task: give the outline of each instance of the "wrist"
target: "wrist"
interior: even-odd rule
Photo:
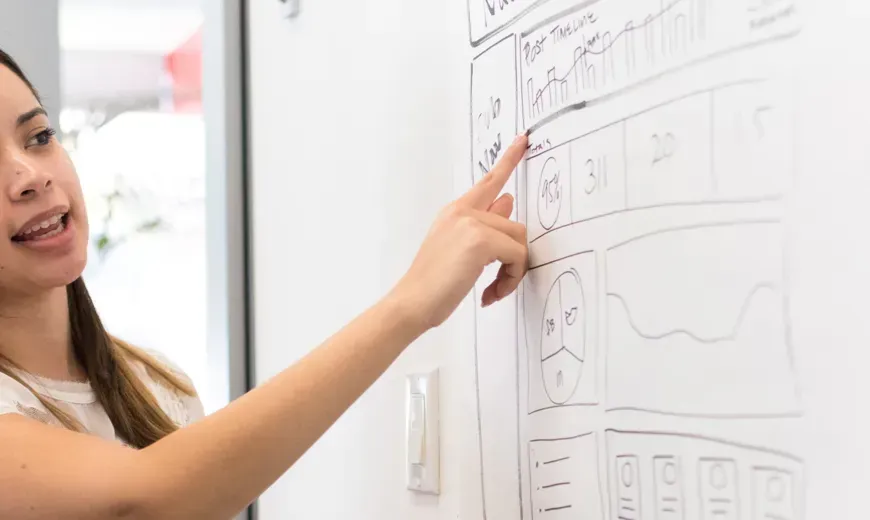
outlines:
[[[393,321],[400,330],[416,339],[416,338],[428,331],[431,327],[419,303],[397,287],[385,296],[381,301],[379,305],[383,310],[384,314],[389,320]]]

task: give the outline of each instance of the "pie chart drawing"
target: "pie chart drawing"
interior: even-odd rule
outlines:
[[[560,165],[555,157],[549,157],[545,162],[542,168],[539,181],[537,200],[537,206],[539,221],[542,227],[546,230],[552,229],[558,220],[562,205],[562,185]]]
[[[542,322],[541,345],[541,359],[542,381],[549,400],[556,405],[563,405],[571,399],[577,388],[582,374],[585,350],[586,314],[583,285],[577,270],[572,269],[561,274],[550,288],[545,304]]]

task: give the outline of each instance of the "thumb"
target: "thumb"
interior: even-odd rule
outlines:
[[[506,193],[501,196],[490,206],[488,211],[504,218],[510,218],[513,212],[514,199],[510,194]]]

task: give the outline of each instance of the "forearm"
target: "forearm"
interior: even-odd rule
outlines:
[[[296,364],[215,414],[154,444],[140,453],[161,489],[159,495],[166,500],[162,518],[227,518],[241,510],[298,460],[307,450],[358,398],[423,331],[397,302],[385,300],[363,314]]]

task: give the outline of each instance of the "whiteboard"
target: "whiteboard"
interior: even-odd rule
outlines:
[[[469,0],[471,181],[486,173],[520,129],[531,129],[530,149],[507,190],[517,196],[516,217],[528,227],[531,269],[516,297],[475,313],[475,345],[481,519],[730,520],[797,520],[807,518],[807,448],[803,445],[810,419],[804,384],[814,376],[802,372],[793,309],[794,263],[802,248],[797,201],[802,117],[806,125],[806,91],[801,92],[809,20],[798,0],[579,0],[515,1]],[[478,290],[491,280],[488,271]]]

